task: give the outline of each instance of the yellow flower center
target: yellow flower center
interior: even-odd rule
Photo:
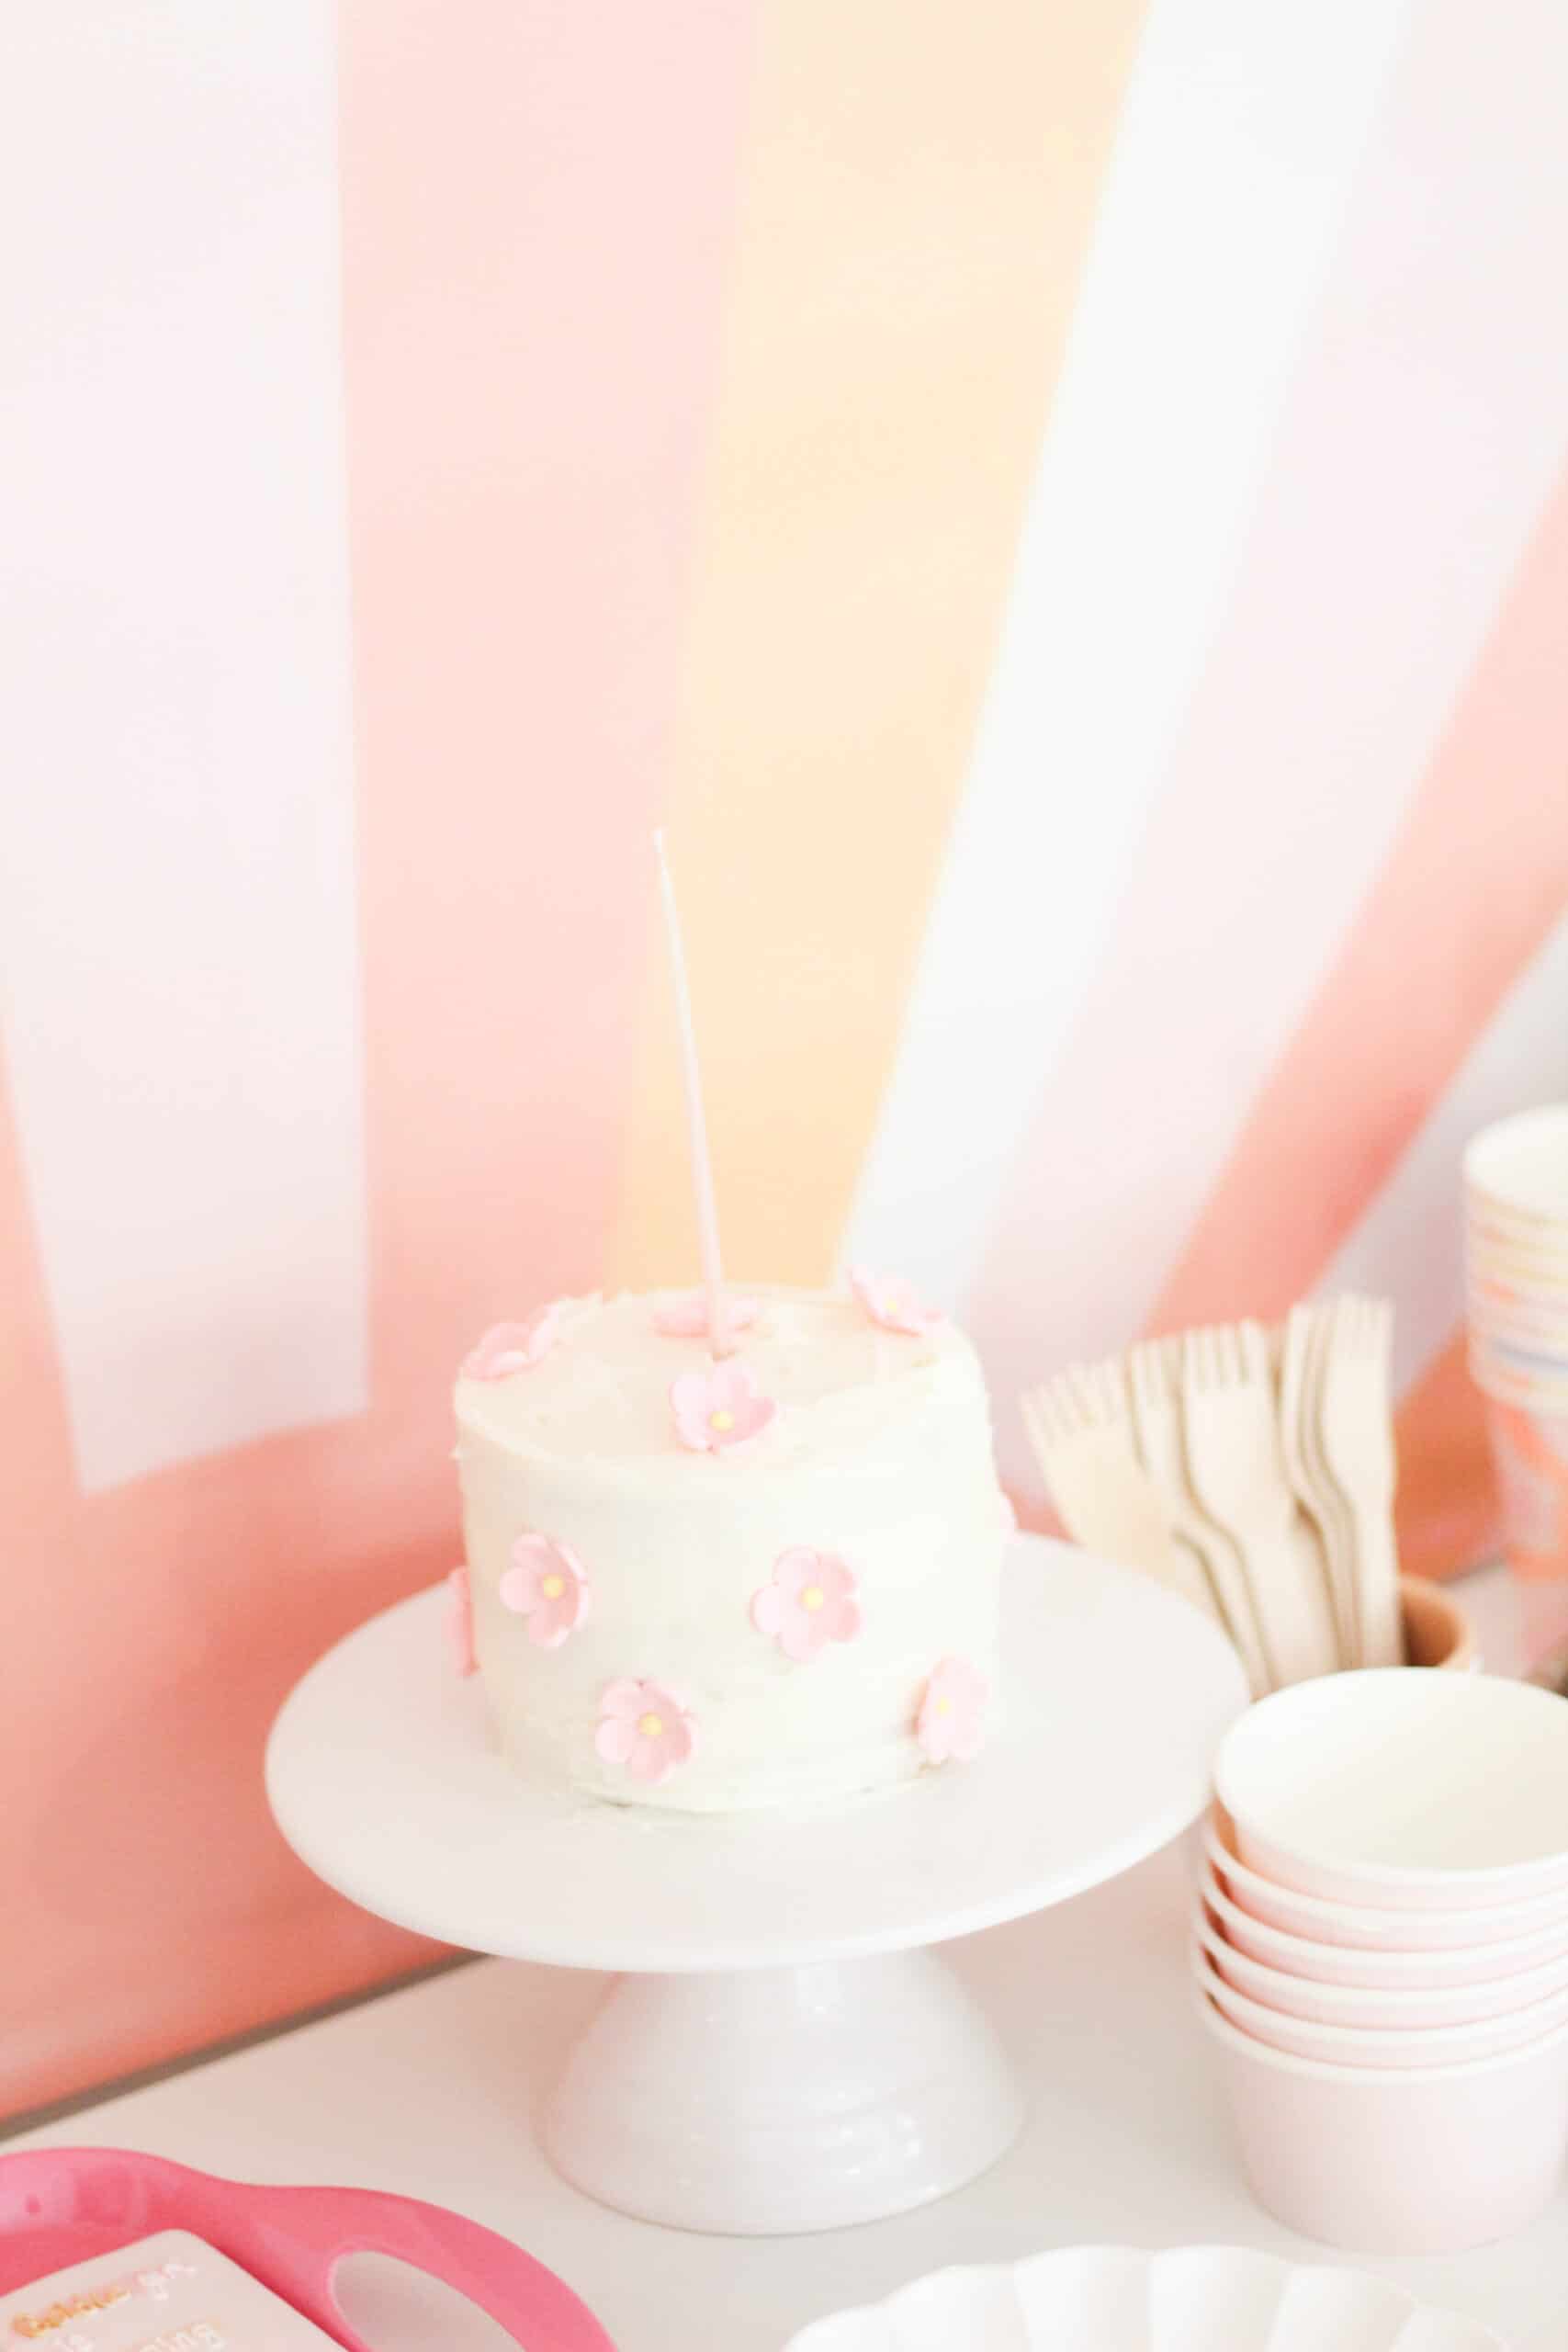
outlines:
[[[807,1611],[815,1612],[824,1606],[826,1597],[822,1588],[814,1585],[805,1589],[800,1595],[801,1604]]]
[[[709,1426],[716,1432],[727,1432],[734,1427],[735,1418],[733,1414],[726,1409],[720,1408],[711,1413]]]
[[[542,1580],[540,1590],[546,1599],[552,1600],[559,1598],[565,1590],[565,1580],[560,1575],[552,1573]]]
[[[656,1738],[661,1736],[665,1728],[663,1720],[657,1713],[649,1712],[640,1717],[637,1726],[639,1734],[646,1738]]]
[[[950,1699],[944,1696],[939,1696],[935,1703],[935,1710],[938,1714],[946,1715],[952,1712],[952,1702]]]

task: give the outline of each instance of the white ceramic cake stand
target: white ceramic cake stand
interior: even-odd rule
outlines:
[[[855,2223],[919,2204],[970,2180],[1007,2149],[1023,2120],[1020,2095],[990,2025],[928,1946],[1046,1907],[1121,1872],[1180,1832],[1203,1807],[1214,1747],[1247,1699],[1240,1664],[1209,1621],[1144,1577],[1040,1538],[1018,1537],[1007,1585],[1008,1725],[974,1764],[928,1772],[917,1786],[829,1816],[685,1815],[601,1803],[522,1780],[490,1747],[482,1690],[450,1675],[437,1589],[374,1618],[319,1661],[285,1702],[268,1746],[267,1792],[284,1836],[317,1874],[368,1910],[427,1935],[501,1956],[617,1973],[619,1980],[567,2059],[542,2122],[546,2151],[564,2176],[609,2206],[676,2227],[728,2233],[779,2234]]]

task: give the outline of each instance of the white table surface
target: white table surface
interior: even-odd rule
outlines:
[[[118,2143],[242,2178],[366,2185],[447,2204],[513,2237],[563,2275],[596,2311],[623,2352],[687,2352],[710,2341],[729,2352],[775,2352],[807,2318],[883,2295],[903,2280],[945,2263],[1010,2258],[1047,2246],[1089,2242],[1247,2244],[1313,2261],[1335,2258],[1283,2233],[1252,2204],[1238,2177],[1185,1972],[1186,1856],[1179,1847],[1062,1908],[947,1948],[997,2022],[1030,2087],[1032,2116],[1021,2143],[988,2176],[939,2204],[882,2222],[808,2240],[714,2240],[670,2233],[604,2211],[558,2180],[539,2154],[527,2120],[559,2049],[604,1982],[587,1973],[485,1961],[103,2104],[6,2145]],[[1519,2346],[1568,2352],[1568,2191],[1529,2233],[1503,2245],[1452,2258],[1359,2262],[1434,2301],[1485,2321]],[[389,2352],[484,2352],[508,2338],[399,2280],[366,2272],[351,2300],[355,2323]],[[1504,1587],[1472,1593],[1490,1659],[1502,1665],[1516,1637],[1514,1605]]]

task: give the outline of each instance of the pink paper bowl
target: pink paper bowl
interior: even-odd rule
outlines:
[[[1232,1945],[1200,1902],[1193,1929],[1213,1971],[1235,1992],[1285,2017],[1322,2026],[1406,2033],[1438,2028],[1468,2027],[1529,2011],[1539,2003],[1568,1999],[1568,1960],[1494,1982],[1427,1990],[1400,1987],[1380,1990],[1328,1984],[1293,1975],[1257,1961]]]
[[[1393,2256],[1453,2253],[1509,2236],[1537,2219],[1559,2188],[1568,2139],[1568,2029],[1500,2056],[1461,2066],[1391,2071],[1328,2065],[1273,2050],[1233,2026],[1204,1994],[1201,2012],[1214,2044],[1245,2177],[1260,2205],[1291,2230],[1335,2247]]]
[[[1275,1928],[1310,1941],[1363,1951],[1405,1953],[1450,1951],[1475,1953],[1484,1946],[1568,1930],[1568,1906],[1560,1896],[1491,1909],[1433,1911],[1386,1909],[1322,1901],[1277,1884],[1246,1865],[1221,1839],[1213,1815],[1204,1831],[1204,1852],[1224,1892],[1238,1907]]]
[[[1231,1820],[1238,1859],[1276,1885],[1315,1900],[1394,1910],[1457,1912],[1539,1901],[1568,1910],[1568,1704],[1551,1691],[1499,1677],[1427,1674],[1383,1668],[1332,1675],[1276,1692],[1250,1708],[1223,1740],[1214,1768],[1218,1800]]]
[[[1548,1972],[1555,1962],[1568,1962],[1568,1922],[1537,1934],[1483,1946],[1421,1951],[1365,1950],[1314,1941],[1272,1928],[1232,1902],[1211,1865],[1203,1872],[1200,1894],[1205,1910],[1230,1947],[1254,1961],[1296,1980],[1352,1989],[1440,1992],[1463,1987],[1493,1987],[1500,1994],[1514,1977],[1525,1973]]]
[[[1199,1943],[1191,1947],[1191,1964],[1202,1988],[1235,2027],[1274,2049],[1327,2064],[1390,2071],[1465,2064],[1496,2056],[1568,2027],[1568,1996],[1560,1994],[1531,2007],[1468,2024],[1438,2028],[1380,2030],[1315,2023],[1257,2003],[1224,1981]]]

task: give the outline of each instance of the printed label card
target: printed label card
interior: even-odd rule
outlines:
[[[98,2258],[71,2266],[0,2298],[0,2352],[337,2352],[332,2338],[226,2256],[191,2233],[172,2229]]]

